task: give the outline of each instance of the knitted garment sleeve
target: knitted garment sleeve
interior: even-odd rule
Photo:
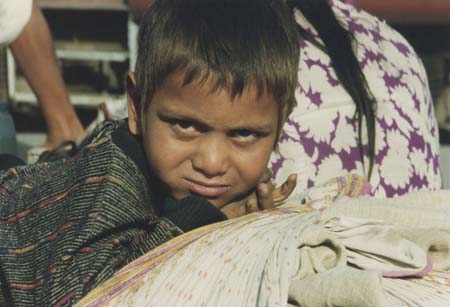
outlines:
[[[163,209],[161,215],[171,221],[185,232],[207,225],[223,221],[227,219],[226,215],[219,210],[206,199],[202,197],[192,195],[178,201],[170,198],[165,200]]]
[[[15,168],[0,174],[0,280],[3,297],[0,293],[0,306],[6,305],[5,298],[12,300],[15,307],[42,306],[72,306],[88,292],[99,284],[112,276],[114,272],[146,252],[182,233],[180,229],[167,219],[158,218],[154,213],[151,196],[145,180],[137,167],[111,140],[109,130],[114,130],[115,125],[106,126],[93,143],[86,145],[75,157],[50,163],[44,163]]]

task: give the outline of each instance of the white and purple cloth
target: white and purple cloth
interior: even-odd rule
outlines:
[[[417,190],[435,190],[441,187],[438,157],[439,150],[438,133],[427,77],[423,65],[411,46],[403,37],[384,22],[369,14],[339,0],[331,0],[332,8],[339,21],[355,38],[354,46],[360,65],[377,102],[376,119],[376,148],[374,168],[370,182],[373,188],[370,194],[380,197],[393,197]],[[298,74],[299,81],[296,93],[297,105],[284,127],[279,143],[279,152],[272,155],[270,165],[275,176],[275,180],[279,185],[292,173],[299,173],[295,194],[301,193],[311,187],[322,184],[332,178],[352,173],[362,176],[368,172],[363,168],[357,143],[357,121],[354,117],[355,105],[351,98],[341,85],[332,67],[329,56],[308,41],[301,40],[300,61]],[[300,26],[317,37],[317,33],[298,11],[295,18]],[[364,129],[362,135],[366,135],[364,122]],[[369,163],[366,156],[366,168]],[[368,141],[363,139],[364,145]]]

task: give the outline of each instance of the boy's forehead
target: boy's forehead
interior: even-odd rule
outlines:
[[[272,95],[263,89],[260,90],[256,85],[248,84],[240,92],[235,95],[232,94],[232,84],[233,80],[228,80],[220,83],[217,76],[213,74],[201,73],[191,80],[187,79],[188,73],[186,70],[178,70],[165,78],[160,89],[165,91],[169,94],[178,94],[187,93],[205,96],[212,95],[216,95],[220,92],[227,92],[231,100],[234,100],[240,96],[244,95],[251,99],[256,99],[265,96],[270,96],[272,99]]]
[[[242,94],[232,98],[229,89],[222,88],[212,91],[215,81],[199,79],[201,80],[196,79],[187,84],[184,84],[184,74],[174,74],[165,79],[161,87],[156,93],[154,99],[150,105],[154,112],[161,112],[168,116],[180,117],[197,120],[210,126],[218,125],[229,128],[239,126],[260,127],[273,128],[277,125],[278,119],[278,105],[271,95],[262,94],[260,96],[255,86],[251,86],[245,89]]]

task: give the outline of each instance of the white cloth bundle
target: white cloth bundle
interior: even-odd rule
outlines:
[[[388,281],[389,294],[395,293],[398,285],[400,295],[411,295],[411,299],[401,297],[407,306],[450,306],[450,295],[442,291],[445,285],[435,287],[436,291],[409,293],[402,279],[387,279],[382,277],[383,273],[400,271],[402,275],[419,275],[427,267],[427,256],[443,265],[450,256],[448,230],[445,220],[445,198],[450,199],[444,191],[432,196],[433,204],[423,203],[421,218],[409,212],[411,208],[420,212],[420,203],[406,205],[402,208],[380,200],[362,199],[357,202],[345,200],[321,212],[298,206],[292,207],[285,206],[269,212],[259,212],[199,229],[185,234],[145,255],[122,270],[113,278],[97,289],[81,302],[80,306],[285,306],[288,302],[293,305],[315,307],[336,306],[381,307],[398,306],[386,292],[384,282]],[[388,222],[382,221],[384,213],[391,214],[393,209],[398,215],[411,219],[392,223],[393,216],[388,216]],[[418,224],[419,219],[423,220],[424,231],[417,233],[408,224]],[[416,197],[429,197],[434,192],[425,192]],[[422,305],[414,304],[422,300],[429,303]],[[438,219],[438,210],[444,216]],[[439,227],[433,228],[435,219]],[[440,257],[429,255],[436,252]],[[439,197],[442,203],[436,202]],[[423,288],[433,288],[427,285]]]

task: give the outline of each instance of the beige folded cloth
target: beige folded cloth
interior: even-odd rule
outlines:
[[[443,190],[439,191],[433,191],[409,193],[401,197],[390,199],[365,198],[355,199],[346,198],[340,200],[321,213],[322,222],[345,218],[347,222],[354,218],[353,222],[359,219],[364,220],[368,223],[381,223],[378,231],[374,225],[374,236],[382,237],[381,232],[384,232],[385,238],[377,241],[389,243],[389,236],[394,236],[398,239],[406,240],[421,248],[432,261],[434,269],[443,270],[450,269],[450,190]],[[364,238],[356,236],[347,228],[347,235],[335,233],[348,249],[374,249],[378,247],[368,244],[364,248],[357,244],[364,244]],[[399,246],[391,246],[389,251],[385,246],[379,251],[383,254],[391,254],[395,258],[403,254],[403,259],[412,253],[408,247],[401,252],[397,251]],[[392,225],[383,230],[381,224]],[[401,248],[406,248],[404,244]]]
[[[417,237],[412,234],[414,233],[420,234],[411,229],[403,229],[383,221],[375,220],[360,219],[342,216],[344,217],[335,217],[325,222],[324,227],[336,236],[346,249],[348,263],[361,269],[376,270],[382,272],[384,276],[394,277],[415,276],[425,276],[431,269],[431,262],[426,255],[431,242],[436,242],[442,245],[450,243],[449,236],[440,236],[441,231],[435,230],[426,231],[431,236],[427,241],[423,237],[421,247],[414,241]]]
[[[382,279],[380,273],[373,271],[363,271],[347,267],[340,267],[309,276],[305,278],[291,281],[288,294],[288,302],[291,306],[312,307],[389,307],[390,303],[386,299],[384,291],[382,287]]]
[[[387,199],[371,198],[352,198],[344,197],[322,212],[321,219],[326,220],[336,216],[346,216],[364,219],[381,220],[401,227],[416,228],[430,228],[446,230],[450,230],[450,190],[441,190],[439,191],[426,191],[409,193],[400,197]]]
[[[425,251],[426,251],[427,255],[432,261],[434,270],[450,270],[450,231],[441,230],[432,228],[418,228],[414,229],[408,228],[399,229],[399,231],[403,237],[409,240],[414,243]]]

